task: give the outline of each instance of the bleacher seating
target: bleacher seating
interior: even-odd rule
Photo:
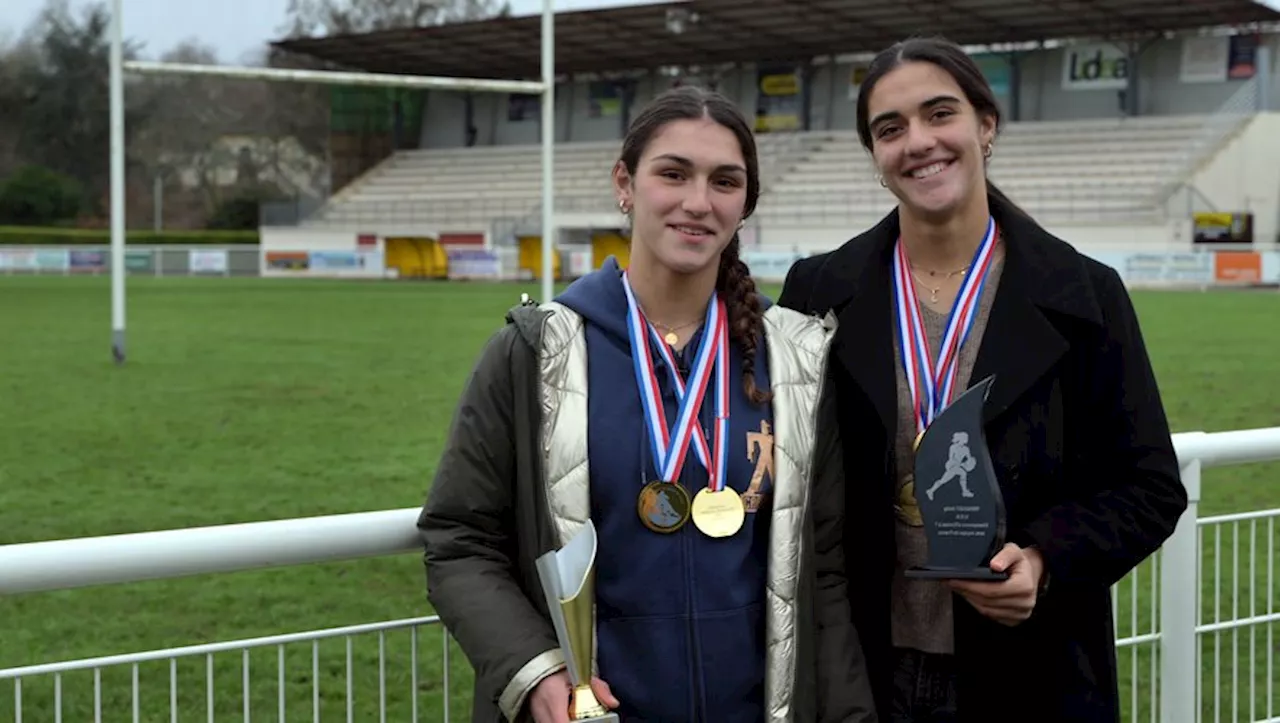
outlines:
[[[1072,121],[1010,123],[998,138],[989,176],[1016,202],[1043,219],[1056,222],[1148,220],[1158,214],[1162,198],[1195,159],[1207,116],[1171,116]],[[307,225],[330,225],[416,223],[440,227],[483,227],[500,220],[535,220],[541,204],[541,148],[536,145],[413,150],[399,152],[336,194]],[[892,196],[878,184],[871,161],[852,130],[759,135],[764,192],[758,212],[760,222],[786,225],[867,223],[893,206]],[[608,175],[620,147],[618,141],[560,143],[555,146],[556,205],[560,213],[616,213]]]
[[[1058,222],[1146,220],[1158,214],[1162,196],[1195,159],[1196,142],[1205,127],[1205,116],[1173,116],[1071,121],[1009,123],[997,140],[988,175],[1014,201],[1041,219]],[[761,210],[762,220],[790,225],[816,217],[831,220],[868,222],[888,211],[895,202],[890,193],[879,185],[869,154],[862,148],[855,131],[826,132],[827,141],[796,165],[775,187]]]
[[[335,195],[317,220],[329,223],[378,220],[393,222],[429,222],[466,226],[485,225],[496,218],[524,217],[541,202],[541,148],[536,145],[519,146],[489,146],[401,151]],[[618,146],[617,142],[559,144],[555,149],[555,174],[559,208],[576,204],[582,197],[608,201],[608,177]]]
[[[309,224],[314,225],[378,222],[395,223],[428,223],[445,226],[483,226],[497,219],[521,219],[537,215],[541,202],[541,147],[534,145],[413,150],[399,152],[335,195]],[[620,141],[561,143],[555,146],[556,209],[560,212],[616,213],[609,176],[620,149]],[[758,147],[765,185],[781,171],[794,152],[811,150],[820,138],[806,134],[776,134],[759,136]]]

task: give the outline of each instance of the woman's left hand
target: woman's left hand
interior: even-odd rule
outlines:
[[[1029,618],[1036,604],[1037,594],[1044,571],[1044,563],[1040,552],[1033,548],[1023,548],[1009,542],[991,561],[990,566],[994,572],[1006,571],[1010,574],[1007,580],[995,582],[964,580],[950,580],[950,587],[965,598],[976,610],[985,616],[1008,626],[1015,626]]]

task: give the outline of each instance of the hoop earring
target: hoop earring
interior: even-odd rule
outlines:
[[[989,141],[984,150],[984,157],[988,159],[992,157],[993,151],[993,144]]]
[[[886,183],[882,174],[876,174],[875,178],[881,187],[887,188],[887,183]]]
[[[625,215],[628,213],[625,200],[619,198],[618,202],[618,206],[619,212]]]

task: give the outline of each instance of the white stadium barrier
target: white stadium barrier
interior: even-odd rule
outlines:
[[[1256,577],[1264,574],[1268,591],[1275,587],[1278,509],[1207,518],[1199,516],[1202,471],[1206,468],[1280,460],[1280,427],[1212,433],[1192,432],[1174,435],[1189,506],[1172,536],[1153,559],[1150,576],[1160,580],[1149,589],[1153,613],[1150,631],[1137,631],[1141,570],[1117,585],[1115,620],[1120,629],[1119,599],[1126,596],[1131,607],[1128,634],[1118,634],[1118,650],[1155,646],[1149,688],[1133,686],[1129,722],[1137,717],[1141,698],[1159,723],[1189,723],[1200,720],[1207,671],[1212,671],[1214,712],[1221,710],[1220,660],[1207,667],[1200,652],[1202,639],[1211,638],[1218,650],[1223,636],[1230,634],[1234,648],[1243,630],[1255,644],[1261,629],[1269,652],[1275,647],[1273,629],[1280,618],[1273,594],[1268,593],[1264,610],[1258,610]],[[421,552],[416,526],[418,507],[392,510],[0,546],[0,595],[23,595],[86,587]],[[347,706],[351,706],[351,639],[363,634],[378,634],[381,681],[387,632],[409,628],[415,662],[418,654],[418,628],[440,623],[434,616],[88,659],[0,669],[0,680],[14,681],[17,719],[21,720],[22,681],[53,675],[60,692],[62,676],[82,669],[95,671],[95,699],[100,706],[100,670],[111,666],[132,665],[134,706],[137,711],[139,663],[170,660],[170,700],[177,716],[177,659],[204,655],[211,672],[215,652],[241,651],[245,660],[245,713],[248,717],[249,650],[270,646],[279,648],[281,718],[285,699],[284,658],[286,644],[311,642],[313,667],[319,668],[319,639],[344,638],[347,642]],[[1246,612],[1233,594],[1233,616],[1224,618],[1217,603],[1210,622],[1200,609],[1205,580],[1203,539],[1213,533],[1216,552],[1212,574],[1216,592],[1222,583],[1221,530],[1232,528],[1233,560],[1238,562],[1241,525],[1249,526],[1250,603]],[[1273,720],[1271,652],[1267,655],[1265,711],[1258,711],[1254,659],[1249,662],[1249,721]],[[1130,655],[1130,680],[1139,680],[1138,655]],[[210,712],[214,704],[213,673],[209,672],[207,695]],[[448,637],[444,636],[446,701],[448,686]],[[414,721],[418,719],[416,666],[414,662]],[[1240,677],[1236,657],[1230,666],[1232,677]],[[385,690],[380,690],[381,711],[385,717]],[[318,717],[319,689],[312,700]],[[1265,569],[1258,570],[1259,549]],[[1231,686],[1237,697],[1242,686]]]

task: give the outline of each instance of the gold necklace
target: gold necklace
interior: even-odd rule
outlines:
[[[910,267],[912,276],[921,286],[930,291],[930,303],[938,303],[938,295],[943,286],[932,287],[925,283],[916,272],[916,266],[912,263]],[[942,284],[952,277],[958,275],[963,276],[969,269],[972,264],[967,264],[959,269],[951,271],[945,273],[933,270],[926,270],[930,277],[934,277],[943,273]]]
[[[657,328],[665,332],[663,339],[668,345],[673,346],[679,341],[679,337],[677,331],[698,323],[698,319],[676,326],[668,326],[659,322],[651,322]]]
[[[941,290],[942,286],[934,287],[930,286],[921,279],[916,273],[913,268],[911,272],[913,277],[920,285],[930,292],[930,303],[938,303],[938,295]]]
[[[945,272],[944,277],[944,281],[958,274],[963,275],[971,267],[967,263],[964,267],[950,272]],[[926,270],[930,277],[934,277],[943,272],[932,270]],[[912,266],[913,270],[918,267]]]
[[[911,268],[911,273],[917,282],[926,289],[930,291],[930,303],[938,303],[938,295],[943,286],[933,287],[924,282],[916,272],[916,268],[913,264]],[[958,275],[963,276],[969,268],[968,263],[965,266],[959,269],[945,273],[942,279],[943,284],[952,277]],[[927,272],[932,277],[942,273],[931,270]]]

